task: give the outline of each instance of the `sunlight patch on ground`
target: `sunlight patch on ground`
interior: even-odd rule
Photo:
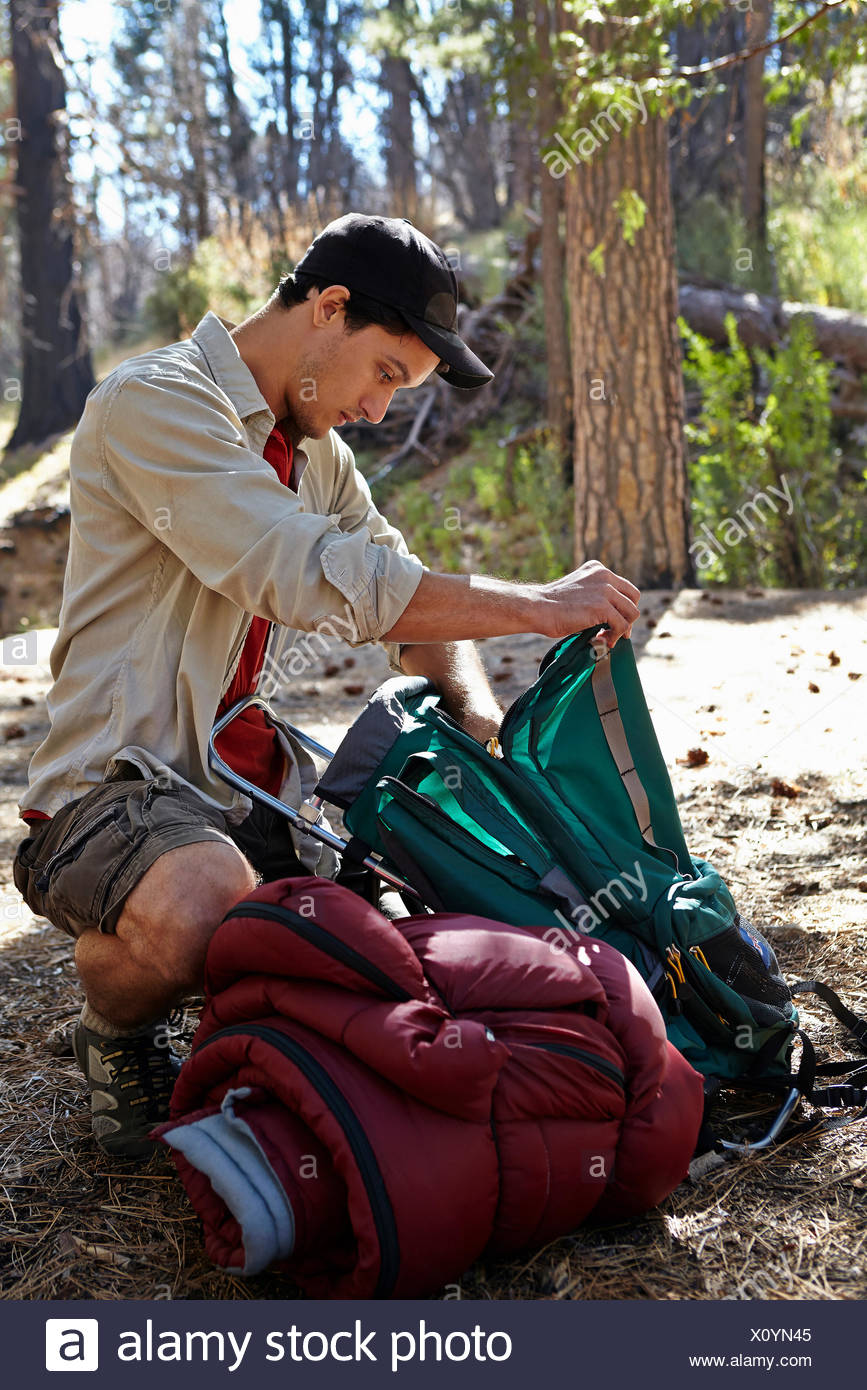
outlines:
[[[796,612],[786,611],[791,597],[780,594],[779,610],[772,590],[755,605],[749,621],[727,620],[726,604],[741,602],[737,595],[716,609],[691,590],[681,594],[659,615],[639,662],[639,670],[660,744],[668,764],[685,760],[691,748],[708,754],[706,767],[734,782],[758,773],[789,778],[808,771],[845,775],[853,788],[866,784],[867,742],[864,713],[867,690],[867,599],[862,595],[805,595]]]
[[[7,525],[12,516],[26,508],[45,506],[67,506],[69,502],[69,459],[72,436],[70,431],[57,438],[50,448],[33,463],[28,462],[34,452],[26,446],[9,457],[0,468],[0,525]]]

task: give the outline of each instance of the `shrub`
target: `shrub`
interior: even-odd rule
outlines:
[[[276,287],[280,272],[267,242],[254,240],[249,247],[236,236],[223,233],[201,240],[189,259],[162,272],[158,284],[145,301],[144,311],[148,329],[168,342],[180,339],[190,333],[208,309],[233,322],[239,322],[265,301]]]
[[[867,469],[854,481],[842,480],[840,448],[833,441],[830,402],[830,363],[817,352],[809,319],[794,319],[787,340],[773,353],[757,350],[751,356],[738,337],[733,315],[727,318],[728,351],[720,350],[679,321],[688,349],[684,367],[686,376],[700,388],[702,401],[697,421],[687,425],[694,531],[693,553],[702,576],[717,583],[820,587],[862,582],[867,571]]]

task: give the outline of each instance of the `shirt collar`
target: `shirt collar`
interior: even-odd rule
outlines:
[[[274,424],[274,417],[259,389],[252,374],[242,358],[229,331],[236,326],[209,310],[194,330],[192,338],[200,349],[216,382],[229,396],[242,420],[264,411],[269,420],[269,433]]]
[[[262,449],[276,422],[271,410],[261,393],[251,372],[241,357],[230,332],[236,325],[208,310],[191,336],[203,354],[216,383],[226,392],[242,420],[249,421],[256,416],[260,417],[248,431],[259,442],[260,436]],[[308,454],[299,445],[307,443],[305,438],[294,450],[294,478],[297,485],[309,461]]]

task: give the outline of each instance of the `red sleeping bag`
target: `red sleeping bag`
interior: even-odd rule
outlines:
[[[272,1266],[288,1272],[311,1298],[418,1297],[434,1293],[482,1255],[511,1255],[569,1232],[588,1217],[613,1219],[638,1213],[660,1202],[685,1177],[704,1111],[702,1079],[667,1041],[660,1013],[639,974],[617,950],[587,936],[570,952],[556,952],[532,930],[458,913],[389,921],[363,899],[330,880],[310,876],[265,883],[226,915],[209,946],[202,1020],[174,1091],[170,1121],[154,1131],[169,1146],[193,1204],[204,1222],[207,1252],[217,1265],[250,1275]]]

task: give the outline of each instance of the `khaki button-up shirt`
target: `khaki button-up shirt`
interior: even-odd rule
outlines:
[[[297,493],[282,485],[262,452],[275,420],[228,331],[232,326],[209,311],[189,339],[127,359],[90,393],[70,448],[71,534],[57,638],[51,654],[50,732],[31,758],[28,789],[18,807],[54,814],[65,802],[82,795],[125,759],[149,776],[188,783],[237,824],[251,809],[250,797],[229,788],[208,767],[207,744],[219,701],[231,682],[253,614],[276,623],[260,681],[269,694],[298,671],[300,633],[325,633],[300,639],[311,663],[335,635],[355,645],[378,640],[399,618],[418,586],[424,567],[375,507],[350,449],[333,430],[322,440],[304,440],[295,452]],[[311,763],[278,727],[287,760],[284,800],[310,789]],[[392,668],[399,671],[397,647],[384,643]]]

